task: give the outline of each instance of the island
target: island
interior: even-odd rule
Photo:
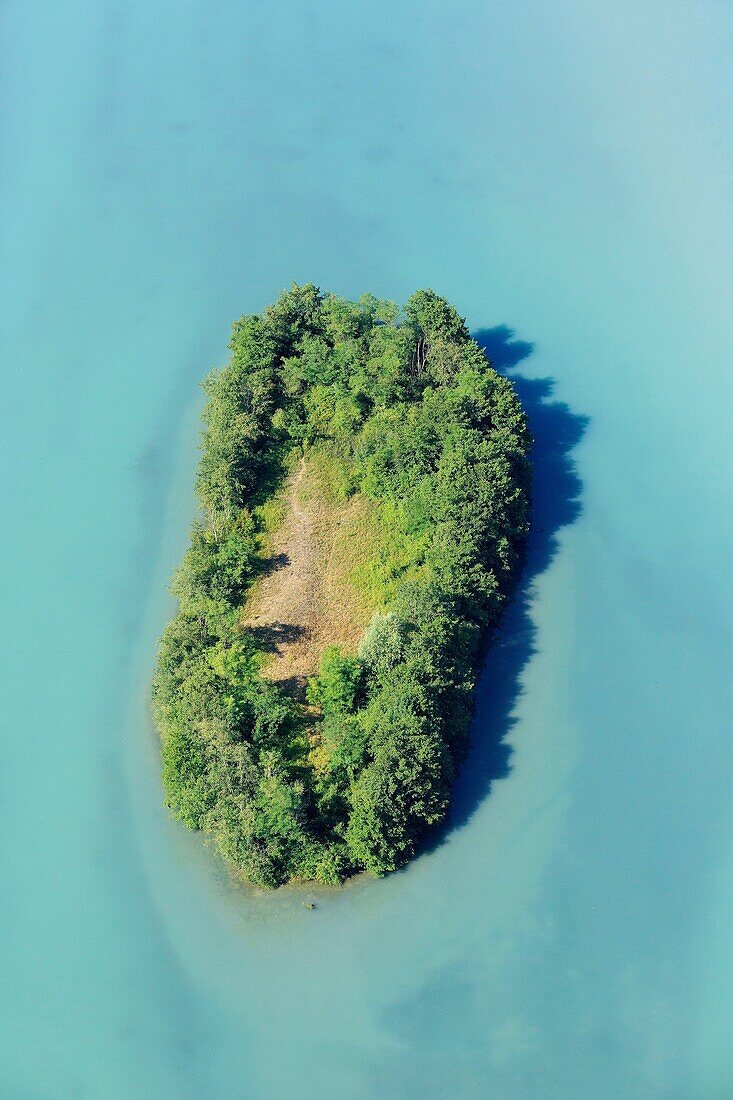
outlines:
[[[175,817],[210,836],[224,860],[252,883],[270,889],[295,880],[335,885],[363,870],[380,876],[408,863],[448,811],[454,779],[466,753],[477,670],[517,580],[530,520],[530,432],[512,381],[495,371],[454,307],[431,290],[417,291],[402,308],[368,294],[354,301],[295,284],[260,315],[245,315],[232,326],[230,362],[205,380],[206,403],[197,488],[200,511],[172,588],[179,610],[160,638],[152,708],[161,740],[165,801]]]

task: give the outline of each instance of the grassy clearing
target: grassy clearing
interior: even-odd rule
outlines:
[[[263,558],[270,566],[253,587],[243,610],[243,623],[255,636],[267,653],[261,670],[267,678],[301,688],[304,679],[316,672],[324,647],[336,644],[347,654],[355,654],[372,615],[389,601],[400,577],[413,568],[420,542],[405,532],[404,517],[395,505],[373,503],[360,494],[345,496],[338,464],[324,449],[310,449],[288,478],[281,493],[260,509],[264,529]]]

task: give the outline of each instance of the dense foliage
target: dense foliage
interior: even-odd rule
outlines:
[[[205,430],[197,486],[201,512],[173,587],[180,609],[161,639],[153,705],[161,737],[166,801],[178,819],[213,836],[222,855],[254,882],[271,888],[294,878],[334,883],[362,869],[382,875],[409,860],[425,830],[445,817],[455,772],[464,750],[480,646],[497,623],[515,578],[529,519],[529,432],[512,384],[493,370],[453,307],[429,290],[414,294],[403,310],[367,295],[356,303],[296,285],[260,316],[245,316],[233,325],[230,362],[206,380]],[[262,676],[256,638],[242,623],[242,604],[266,552],[269,509],[297,454],[318,453],[342,495],[363,494],[376,508],[394,555],[377,575],[379,606],[356,656],[328,646],[303,700]]]

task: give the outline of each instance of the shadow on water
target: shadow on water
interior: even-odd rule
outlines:
[[[504,325],[489,329],[482,329],[472,334],[496,369],[511,378],[527,415],[534,442],[532,453],[533,473],[532,526],[526,549],[525,563],[514,598],[491,646],[476,690],[476,708],[468,754],[456,783],[449,819],[428,847],[441,843],[452,830],[465,826],[489,792],[494,781],[509,775],[512,749],[507,741],[516,722],[516,706],[522,692],[522,673],[536,649],[536,631],[531,612],[535,582],[552,561],[559,547],[558,532],[580,517],[582,485],[571,453],[584,435],[590,418],[572,412],[566,403],[553,399],[554,378],[529,378],[515,372],[515,368],[532,354],[533,344],[513,338],[514,332]]]

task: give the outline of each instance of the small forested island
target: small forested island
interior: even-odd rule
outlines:
[[[197,491],[201,511],[172,587],[180,609],[161,637],[152,704],[161,740],[166,801],[175,817],[212,837],[222,857],[258,886],[273,887],[295,880],[336,884],[363,870],[382,875],[408,862],[428,829],[445,818],[457,769],[465,753],[478,662],[516,582],[530,515],[530,431],[512,383],[493,369],[453,306],[428,289],[413,294],[403,309],[368,294],[354,302],[296,284],[274,304],[233,324],[230,363],[209,375]]]

